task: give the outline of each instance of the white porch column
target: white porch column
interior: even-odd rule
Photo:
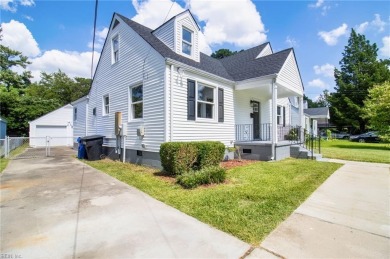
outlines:
[[[276,159],[275,154],[275,147],[278,141],[278,137],[277,120],[277,86],[275,82],[275,79],[273,79],[271,87],[272,87],[272,156],[274,161]]]
[[[300,131],[300,140],[303,141],[304,137],[305,121],[303,110],[304,110],[303,103],[303,95],[302,97],[298,97],[299,99],[299,113],[301,130]]]

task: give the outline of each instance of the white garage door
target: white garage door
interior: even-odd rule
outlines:
[[[39,137],[44,137],[49,136],[51,137],[50,142],[50,146],[67,146],[69,141],[71,141],[67,136],[67,127],[65,126],[41,125],[37,125],[36,128],[36,136]],[[46,145],[42,143],[42,145],[38,144],[40,146]]]

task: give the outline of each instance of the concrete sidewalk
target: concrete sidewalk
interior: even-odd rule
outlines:
[[[276,258],[280,257],[289,258],[390,258],[390,165],[336,160],[331,159],[330,162],[336,162],[345,164],[325,181],[293,214],[276,229],[261,243],[260,248],[256,248],[247,258]]]
[[[3,258],[190,258],[240,258],[250,249],[249,245],[230,235],[209,226],[167,205],[154,199],[142,192],[88,166],[70,157],[73,151],[65,150],[70,155],[50,158],[12,160],[1,176],[1,253]]]

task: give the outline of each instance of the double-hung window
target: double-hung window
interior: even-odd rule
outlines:
[[[109,97],[110,96],[107,95],[103,96],[103,115],[109,115]]]
[[[138,85],[140,86],[132,87],[131,90],[131,105],[132,119],[139,119],[143,118],[143,85]]]
[[[286,124],[286,110],[284,106],[277,106],[277,124],[279,125],[283,125],[283,128]]]
[[[200,118],[204,118],[213,119],[214,117],[214,88],[198,83],[197,86],[197,117]]]
[[[192,55],[192,31],[189,30],[183,27],[182,30],[182,52],[190,56]]]
[[[118,35],[113,38],[112,39],[112,62],[113,64],[117,62],[118,60],[119,62],[119,39]]]

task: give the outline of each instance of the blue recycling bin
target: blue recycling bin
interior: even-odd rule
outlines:
[[[82,143],[82,141],[81,137],[78,137],[77,140],[79,146],[78,147],[78,159],[84,159],[88,158],[86,156],[86,149],[85,144]]]

